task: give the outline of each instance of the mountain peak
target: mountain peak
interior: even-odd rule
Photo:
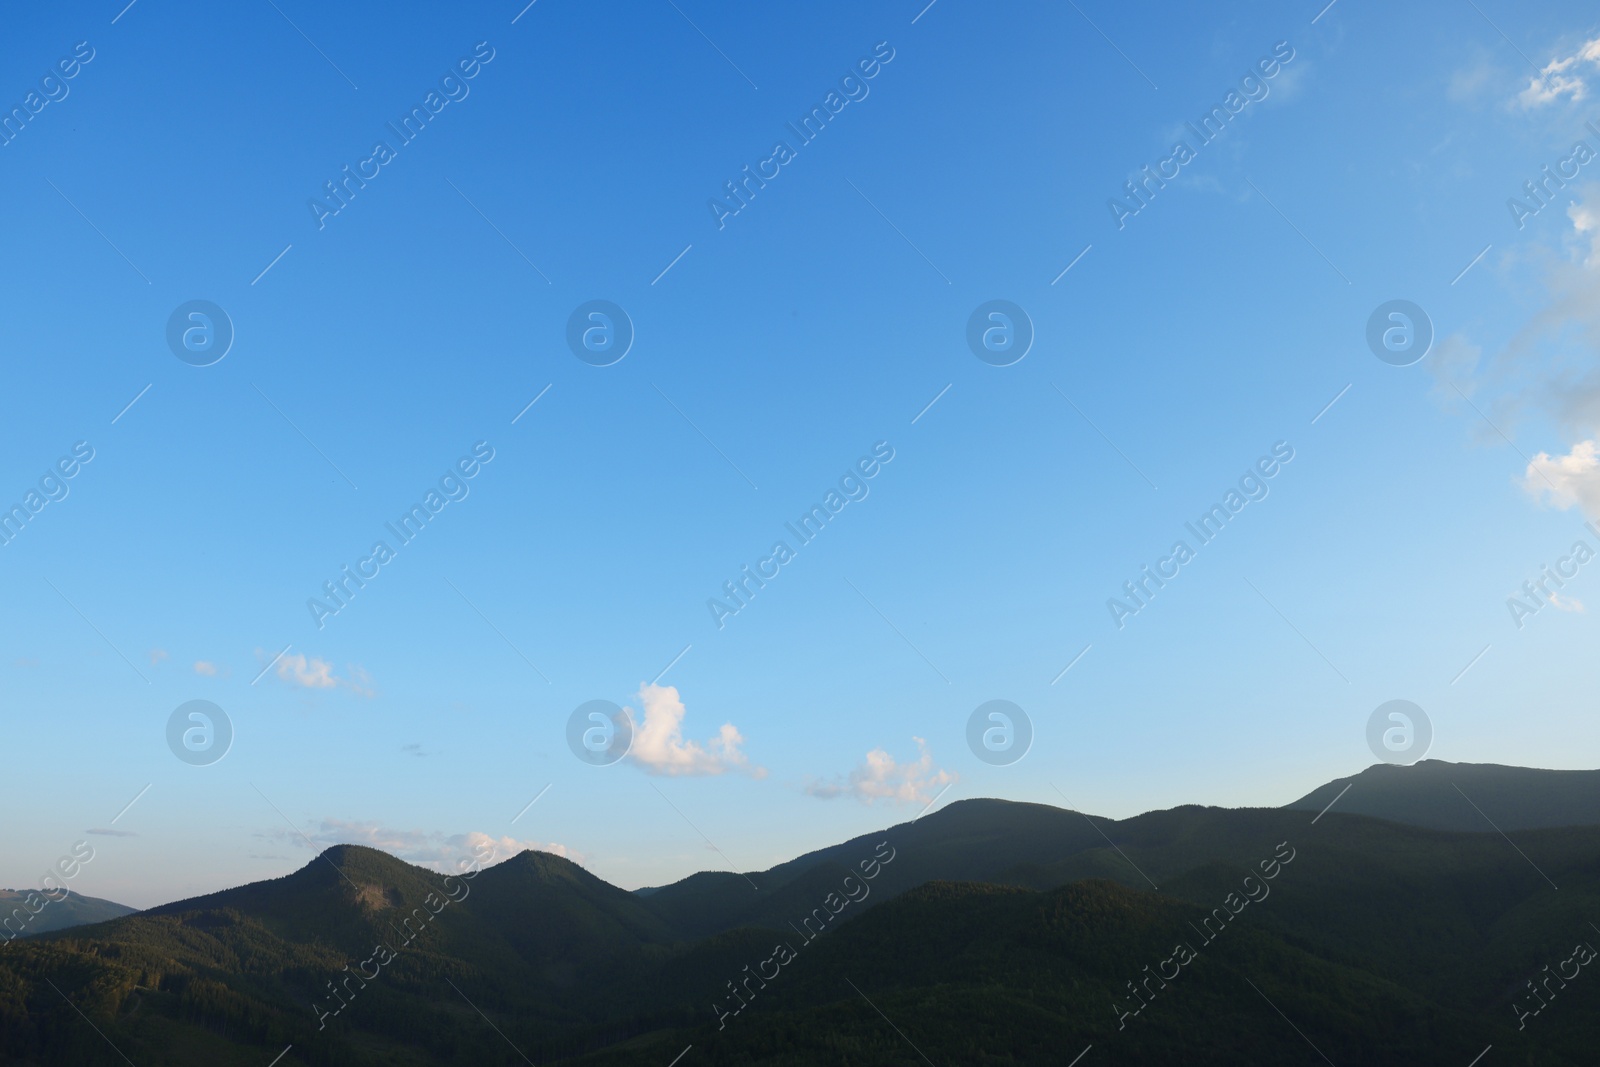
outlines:
[[[582,870],[581,866],[571,860],[552,852],[532,848],[528,848],[495,865],[494,868],[510,871],[528,871],[543,874],[557,872],[568,873],[574,870]]]
[[[1427,759],[1410,766],[1380,763],[1320,787],[1285,807],[1318,811],[1332,805],[1331,813],[1364,815],[1434,829],[1461,832],[1484,832],[1600,824],[1600,770],[1551,770]]]

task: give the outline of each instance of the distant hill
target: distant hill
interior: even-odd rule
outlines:
[[[1346,814],[1360,814],[1426,828],[1464,832],[1510,831],[1556,827],[1600,825],[1600,770],[1565,771],[1425,760],[1411,766],[1377,764],[1356,775],[1331,782],[1286,806],[1291,809],[1320,811],[1350,786],[1331,810]]]
[[[82,895],[69,890],[66,897],[47,903],[35,914],[24,907],[24,901],[36,893],[28,890],[0,889],[0,919],[13,918],[12,924],[4,929],[10,932],[20,931],[19,936],[26,937],[116,918],[135,913],[137,909],[106,900]],[[23,915],[32,917],[23,922]]]

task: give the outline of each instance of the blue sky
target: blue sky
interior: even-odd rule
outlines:
[[[0,551],[0,673],[9,752],[0,884],[24,887],[80,838],[97,849],[72,888],[142,906],[291,871],[333,841],[372,843],[420,863],[447,864],[477,840],[559,849],[628,888],[730,865],[750,870],[971,795],[1065,804],[1113,818],[1179,803],[1278,805],[1372,763],[1365,723],[1385,700],[1412,699],[1431,717],[1434,758],[1553,767],[1593,766],[1597,563],[1518,620],[1507,605],[1600,519],[1596,370],[1600,162],[1575,162],[1573,144],[1600,141],[1600,28],[1579,4],[1393,9],[1358,3],[1124,9],[1105,4],[827,3],[789,12],[695,2],[474,4],[429,14],[263,2],[224,10],[140,1],[29,13],[0,42],[0,104],[25,110],[0,153],[8,215],[0,499],[17,505],[81,441],[94,452]],[[1281,441],[1294,458],[1122,628],[1106,605]],[[567,715],[593,698],[629,706],[641,728],[627,760],[588,767],[565,747]],[[1393,298],[1420,304],[1436,332],[1426,359],[1396,368],[1367,349],[1367,317]],[[993,698],[1021,705],[1036,735],[1022,761],[994,767],[967,750],[967,717]],[[223,707],[236,736],[222,761],[191,767],[167,749],[168,716],[195,698]],[[967,318],[991,299],[1020,305],[1036,333],[1025,359],[999,368],[967,348]],[[236,335],[221,361],[193,367],[167,348],[167,319],[192,299],[224,308]],[[567,347],[568,316],[592,299],[624,308],[635,338],[620,362],[594,367]],[[785,532],[876,447],[894,453],[809,545]],[[492,453],[408,545],[386,531],[474,448]],[[795,556],[720,629],[706,603],[782,539]],[[395,555],[320,629],[306,603],[382,539]],[[1181,138],[1194,152],[1135,215],[1109,203]],[[380,140],[393,152],[334,214],[323,184],[363,166]],[[777,171],[734,215],[711,206],[728,182],[764,165]],[[1233,91],[1254,96],[1209,144],[1188,131]],[[788,128],[834,92],[834,115],[809,144]],[[1523,188],[1569,160],[1579,172],[1538,205]],[[409,143],[389,128],[433,93],[435,114]]]

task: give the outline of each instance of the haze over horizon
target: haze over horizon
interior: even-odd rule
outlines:
[[[483,841],[557,852],[623,889],[668,883],[700,870],[757,870],[968,797],[1032,801],[1118,819],[1184,804],[1277,808],[1374,763],[1368,724],[1382,704],[1410,700],[1428,717],[1427,759],[1561,769],[1594,768],[1600,545],[1600,25],[1577,3],[1389,10],[1348,3],[1138,12],[1101,6],[828,3],[804,12],[673,5],[482,4],[422,13],[257,4],[228,10],[126,2],[18,13],[1,46],[2,185],[14,205],[3,277],[9,388],[0,400],[0,514],[23,508],[0,539],[9,827],[0,884],[25,889],[80,840],[94,845],[71,890],[141,908],[283,875],[344,840],[443,868]],[[569,749],[569,719],[595,699],[629,708],[635,731],[626,757],[595,767]],[[969,738],[976,708],[1014,701],[1032,725],[1025,757],[995,764]],[[233,733],[222,760],[186,763],[172,717],[195,699],[223,708]],[[1393,300],[1420,308],[1432,339],[1417,362],[1379,358],[1368,325]],[[982,352],[991,301],[1021,310],[1029,345]],[[222,356],[185,348],[185,330],[219,310],[232,337]],[[595,313],[621,339],[585,349]]]

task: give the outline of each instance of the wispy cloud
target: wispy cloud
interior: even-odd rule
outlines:
[[[1538,415],[1553,418],[1565,440],[1582,443],[1600,436],[1600,279],[1600,212],[1589,206],[1600,204],[1600,185],[1589,184],[1582,189],[1583,198],[1568,211],[1571,228],[1563,232],[1561,249],[1534,247],[1518,258],[1544,268],[1543,290],[1547,299],[1499,348],[1488,355],[1462,333],[1444,338],[1427,362],[1439,386],[1434,395],[1467,418],[1482,441],[1499,443],[1501,433],[1514,439],[1522,425]],[[1582,475],[1585,454],[1581,450],[1567,461],[1568,473]],[[1552,462],[1550,455],[1541,455],[1538,465]]]
[[[732,723],[723,723],[717,735],[703,743],[683,740],[683,726],[686,710],[676,688],[645,683],[639,688],[638,699],[643,709],[642,716],[631,708],[626,709],[637,725],[629,758],[650,773],[673,776],[716,775],[732,770],[747,771],[757,777],[765,777],[765,769],[751,766],[741,747],[744,737]]]
[[[1471,419],[1484,440],[1516,435],[1520,424],[1537,414],[1551,415],[1570,444],[1565,451],[1540,450],[1527,462],[1519,483],[1531,497],[1564,510],[1578,507],[1590,520],[1600,520],[1600,362],[1600,212],[1590,205],[1600,202],[1600,186],[1585,186],[1583,201],[1573,203],[1567,213],[1573,227],[1565,239],[1583,244],[1582,252],[1559,259],[1545,255],[1550,269],[1545,286],[1549,299],[1489,358],[1460,333],[1444,339],[1429,364],[1438,384],[1436,395]],[[1557,606],[1564,610],[1583,611],[1582,604],[1572,601]],[[1599,39],[1586,47],[1591,53],[1600,48]]]
[[[1506,81],[1506,74],[1494,60],[1493,53],[1486,50],[1478,50],[1465,65],[1454,71],[1446,88],[1446,97],[1458,103],[1470,102],[1492,95],[1498,97]]]
[[[1560,611],[1576,613],[1585,613],[1586,609],[1582,601],[1575,598],[1564,597],[1557,593],[1551,593],[1548,598],[1549,605]]]
[[[276,669],[277,676],[281,679],[303,688],[334,688],[339,684],[329,661],[308,657],[302,654],[286,655],[279,659]]]
[[[869,804],[881,799],[900,804],[926,804],[934,798],[940,789],[957,780],[957,776],[952,772],[934,769],[932,756],[924,738],[914,737],[920,755],[914,762],[900,763],[883,748],[875,749],[866,754],[865,761],[846,775],[831,782],[812,782],[804,788],[808,794],[822,798],[834,798],[847,795]]]
[[[1575,202],[1569,205],[1567,213],[1574,226],[1575,235],[1580,242],[1586,241],[1588,245],[1585,267],[1593,268],[1600,265],[1600,212],[1585,203]],[[1591,185],[1590,192],[1594,191]]]
[[[1584,43],[1570,55],[1553,59],[1541,71],[1541,76],[1530,78],[1527,86],[1517,97],[1518,102],[1525,110],[1542,107],[1565,97],[1575,102],[1585,99],[1589,94],[1589,86],[1584,77],[1584,67],[1600,66],[1600,36]]]
[[[223,673],[223,668],[209,661],[200,660],[193,663],[193,669],[196,674],[207,677],[216,677]]]
[[[348,666],[348,675],[340,676],[329,661],[297,653],[280,657],[276,663],[275,672],[279,679],[299,688],[322,689],[347,688],[359,695],[369,697],[375,695],[370,675],[364,668],[354,665]],[[268,656],[258,649],[256,654],[265,660]]]
[[[164,660],[169,659],[169,653],[163,649],[157,648],[153,648],[148,653],[149,664],[154,667]]]

